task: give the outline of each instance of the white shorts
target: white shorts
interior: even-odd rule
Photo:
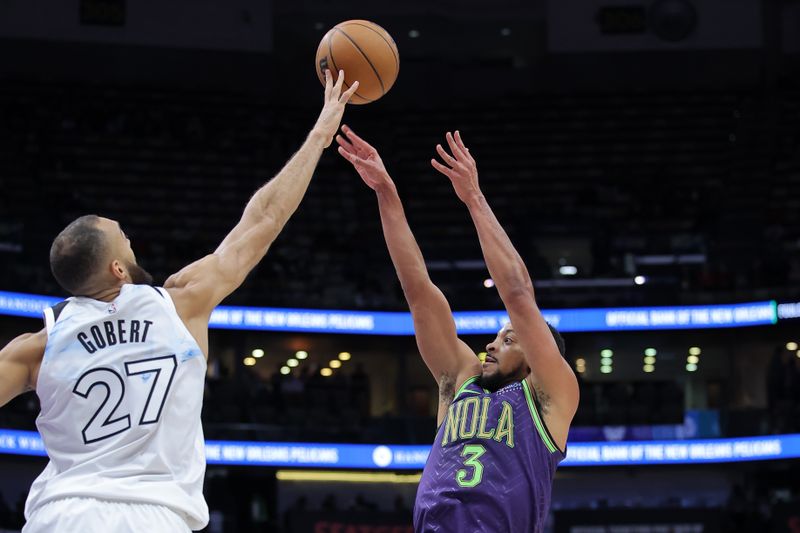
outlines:
[[[23,528],[23,533],[110,533],[172,533],[179,532],[183,533],[191,531],[184,520],[168,507],[149,504],[108,501],[91,498],[72,497],[55,500],[47,503],[35,510]]]

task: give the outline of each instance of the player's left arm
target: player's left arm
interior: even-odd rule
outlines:
[[[344,76],[341,70],[337,82],[333,84],[331,74],[326,71],[325,104],[316,123],[302,146],[275,177],[258,190],[248,203],[239,222],[213,253],[189,265],[169,278],[163,286],[169,290],[181,318],[204,328],[212,311],[221,301],[239,287],[249,273],[261,260],[303,198],[324,149],[330,145],[340,123],[346,104],[358,86],[357,82],[346,91],[342,92]]]
[[[0,350],[0,408],[17,396],[35,388],[35,383],[39,365],[42,359],[47,340],[47,332],[43,329],[36,333],[25,333],[15,338]]]
[[[579,398],[579,389],[576,377],[568,363],[561,355],[551,332],[536,303],[533,285],[527,268],[491,209],[479,187],[477,167],[475,161],[464,144],[458,131],[454,136],[448,132],[446,138],[451,154],[439,144],[436,149],[446,166],[434,159],[431,165],[450,179],[457,195],[467,207],[476,228],[487,267],[509,315],[516,336],[528,364],[531,368],[530,384],[534,387],[550,432],[563,451],[566,441],[570,423],[577,409]]]

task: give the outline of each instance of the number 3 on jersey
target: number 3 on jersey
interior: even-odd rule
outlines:
[[[75,394],[87,399],[92,389],[98,386],[105,388],[105,397],[82,431],[85,444],[97,442],[123,432],[131,428],[131,419],[130,414],[114,417],[117,409],[123,400],[125,392],[125,380],[115,371],[108,368],[96,368],[85,373],[80,377],[73,390]],[[138,425],[154,424],[158,422],[176,371],[177,363],[174,355],[168,356],[146,359],[125,363],[126,376],[130,376],[156,373],[152,380],[150,390]],[[161,374],[169,372],[168,378]]]
[[[461,487],[474,487],[481,482],[484,466],[478,459],[486,452],[484,446],[477,444],[472,444],[463,446],[461,456],[466,458],[463,464],[474,469],[470,478],[466,469],[461,469],[456,472],[456,480]]]

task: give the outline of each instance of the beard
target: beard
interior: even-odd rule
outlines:
[[[127,265],[128,270],[133,284],[152,285],[153,281],[153,276],[137,264],[136,263],[132,263]]]
[[[499,365],[494,365],[497,367],[493,373],[483,373],[479,379],[477,384],[491,392],[495,392],[509,384],[515,382],[520,381],[526,377],[530,372],[530,368],[522,361],[517,367],[505,372],[500,370]]]
[[[496,371],[490,374],[482,374],[479,380],[479,385],[483,388],[493,392],[497,391],[509,382],[510,376],[504,375],[500,371]]]

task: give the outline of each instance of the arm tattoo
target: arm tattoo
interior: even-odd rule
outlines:
[[[447,374],[443,374],[440,378],[439,383],[439,402],[443,405],[449,405],[453,401],[455,394],[455,382],[453,378]]]
[[[542,412],[542,416],[548,413],[551,402],[551,398],[542,388],[537,386],[538,387],[534,387],[534,391]]]

